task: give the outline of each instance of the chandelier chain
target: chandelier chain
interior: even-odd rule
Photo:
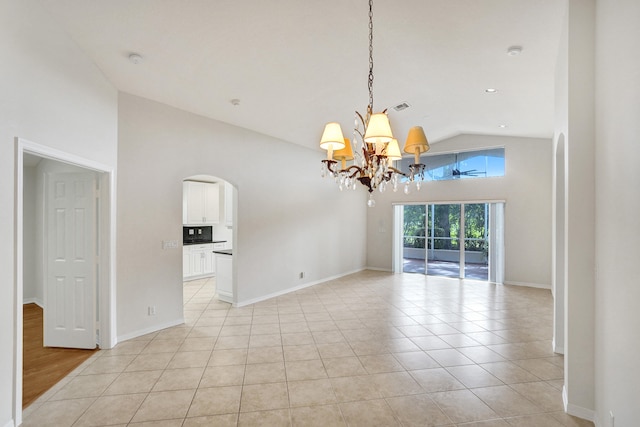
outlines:
[[[367,114],[369,117],[373,112],[373,78],[374,80],[373,71],[373,0],[369,0],[369,67],[368,82],[369,100],[369,104]]]

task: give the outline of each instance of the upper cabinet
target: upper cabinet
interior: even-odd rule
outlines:
[[[183,224],[188,225],[217,224],[220,218],[220,211],[219,200],[220,196],[218,183],[209,183],[193,181],[183,181]]]
[[[233,227],[233,203],[234,189],[232,185],[225,181],[224,188],[224,200],[225,222],[226,227]]]

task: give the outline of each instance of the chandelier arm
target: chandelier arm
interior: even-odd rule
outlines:
[[[323,162],[321,163],[326,163],[327,167],[327,169],[330,173],[335,174],[337,171],[332,168],[336,165],[337,165],[338,162],[334,160],[331,160],[325,159],[321,161]]]
[[[400,170],[399,170],[394,167],[388,167],[389,173],[393,173],[407,177],[408,177],[408,175]]]
[[[347,174],[348,178],[354,178],[356,175],[361,174],[362,176],[363,170],[363,169],[355,165],[353,165],[348,168],[341,171],[342,172]],[[353,171],[353,172],[350,171],[354,170]]]
[[[361,114],[357,111],[355,111],[356,114],[359,118],[362,124],[364,130],[365,127],[366,129],[366,124],[365,120]],[[363,135],[363,133],[357,132]]]

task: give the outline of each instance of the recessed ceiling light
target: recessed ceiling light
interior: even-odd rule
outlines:
[[[510,56],[516,56],[522,53],[522,49],[523,50],[521,46],[512,46],[507,49],[507,54]]]
[[[507,128],[507,125],[505,124],[501,124],[500,123],[499,128],[504,128],[502,129]]]
[[[488,88],[484,90],[486,91],[484,92],[491,94],[496,93],[498,90],[494,88]]]
[[[142,62],[143,60],[143,58],[140,54],[136,53],[131,53],[128,57],[129,60],[134,64],[138,64]]]
[[[233,106],[239,106],[240,104],[240,99],[234,98],[235,99],[231,99],[230,102]]]

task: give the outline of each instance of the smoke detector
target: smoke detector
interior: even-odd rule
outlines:
[[[522,46],[512,46],[507,49],[507,54],[510,56],[517,56],[521,54],[523,49]]]
[[[128,57],[129,60],[134,64],[139,64],[143,61],[143,57],[139,54],[137,53],[131,53]]]

